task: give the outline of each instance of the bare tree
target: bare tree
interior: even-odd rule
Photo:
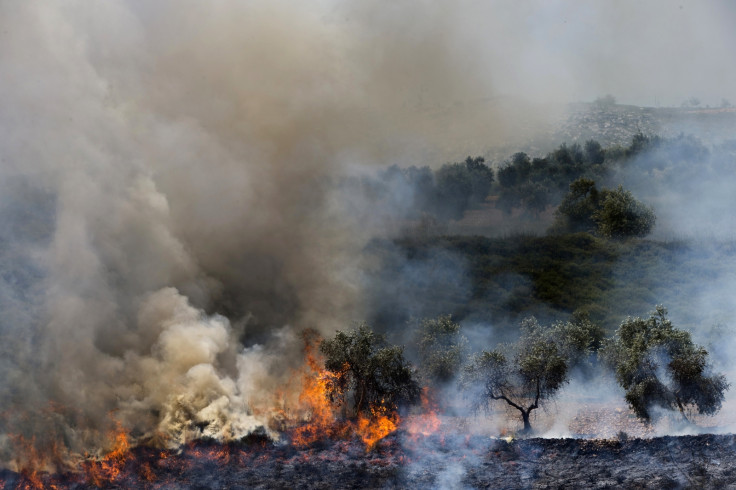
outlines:
[[[570,367],[588,357],[593,341],[592,332],[594,328],[589,322],[571,323],[557,323],[547,327],[540,325],[534,318],[522,322],[522,336],[515,345],[502,345],[491,351],[485,351],[475,356],[464,369],[461,385],[468,394],[474,409],[488,409],[493,402],[503,402],[520,412],[525,432],[531,431],[530,414],[547,400],[555,396],[558,390],[568,382]]]

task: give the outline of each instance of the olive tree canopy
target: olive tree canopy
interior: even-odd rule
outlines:
[[[420,371],[428,381],[441,384],[446,383],[454,379],[465,359],[469,341],[460,333],[460,325],[452,320],[450,314],[431,319],[423,319],[418,324],[415,337],[417,346]]]
[[[555,221],[552,227],[552,231],[557,233],[594,232],[603,237],[612,238],[643,237],[649,234],[653,228],[657,218],[651,208],[634,198],[630,191],[626,190],[621,186],[615,189],[608,189],[598,190],[594,181],[586,178],[579,178],[570,184],[569,190],[558,207]]]
[[[374,332],[366,325],[360,325],[356,328],[347,332],[338,331],[334,338],[324,340],[319,347],[325,358],[325,368],[333,373],[328,384],[328,395],[332,401],[352,410],[353,416],[362,413],[370,414],[372,409],[396,410],[401,405],[415,403],[419,398],[420,391],[414,371],[404,358],[402,347],[388,344],[383,336]]]
[[[607,340],[599,353],[600,357],[615,370],[617,380],[626,392],[626,400],[637,416],[649,422],[652,418],[652,408],[657,407],[679,411],[686,420],[686,410],[693,410],[699,413],[709,415],[716,413],[720,409],[729,385],[722,374],[714,373],[708,363],[708,353],[706,349],[693,343],[689,332],[675,328],[667,317],[667,310],[661,305],[647,318],[629,318],[623,322],[612,339]]]

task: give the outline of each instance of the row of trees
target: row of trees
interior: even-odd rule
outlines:
[[[372,201],[385,205],[392,210],[399,210],[412,220],[423,216],[430,216],[437,220],[459,220],[466,211],[485,201],[490,194],[496,195],[496,207],[508,213],[515,209],[522,209],[530,215],[537,216],[551,206],[556,206],[569,189],[571,183],[581,178],[605,182],[614,171],[644,151],[669,146],[680,152],[679,144],[674,139],[670,146],[660,137],[650,137],[640,133],[634,136],[630,145],[626,147],[603,148],[599,142],[590,139],[583,144],[563,144],[543,157],[530,157],[527,153],[517,152],[499,166],[496,172],[480,157],[467,157],[463,162],[447,163],[434,171],[427,167],[412,166],[405,168],[394,165],[381,172],[374,178],[358,179],[357,184]]]
[[[597,141],[589,140],[582,146],[576,143],[571,145],[563,144],[544,157],[532,158],[524,152],[517,152],[499,168],[497,173],[498,183],[498,197],[497,206],[508,213],[517,208],[522,208],[533,214],[537,214],[545,210],[548,206],[556,204],[572,181],[583,176],[598,177],[604,175],[606,170],[602,165],[605,160],[605,151]]]
[[[668,138],[640,133],[634,134],[629,145],[603,148],[597,141],[591,139],[583,145],[562,145],[544,157],[532,158],[524,153],[516,153],[497,170],[497,182],[491,192],[498,196],[497,207],[509,212],[513,209],[521,209],[533,217],[551,206],[556,206],[564,197],[571,183],[581,178],[590,180],[616,188],[620,185],[631,191],[641,199],[662,201],[662,194],[677,196],[678,203],[686,203],[693,199],[697,200],[703,189],[720,188],[723,184],[723,179],[731,174],[736,154],[733,142],[725,142],[708,148],[695,136],[682,134]]]
[[[365,179],[360,183],[375,200],[397,200],[394,207],[404,209],[410,217],[429,215],[441,220],[460,219],[466,210],[485,200],[489,193],[494,181],[494,173],[482,157],[467,157],[465,161],[445,164],[433,172],[428,166],[420,167],[412,166],[404,168],[394,165],[381,172],[375,180]]]
[[[722,374],[714,373],[708,361],[708,351],[693,343],[689,333],[673,326],[664,307],[659,306],[648,318],[627,318],[612,337],[602,340],[602,331],[584,317],[544,326],[531,317],[521,324],[521,336],[516,343],[504,344],[468,357],[468,341],[461,333],[459,325],[446,316],[419,322],[416,331],[418,371],[404,358],[403,348],[389,345],[383,337],[364,325],[347,332],[338,332],[334,338],[323,341],[320,348],[326,359],[325,367],[336,375],[328,388],[331,400],[345,408],[350,414],[369,413],[371,409],[397,410],[418,402],[421,384],[448,385],[456,380],[474,410],[488,410],[496,403],[506,404],[519,412],[525,431],[531,430],[530,418],[533,411],[555,396],[569,381],[571,371],[576,367],[589,368],[598,360],[613,371],[632,410],[645,421],[651,421],[655,407],[678,411],[686,420],[688,412],[713,414],[719,411],[729,384]]]
[[[711,415],[720,409],[729,385],[722,374],[714,373],[708,362],[708,353],[704,348],[693,343],[689,333],[673,326],[664,307],[658,306],[649,318],[629,318],[623,322],[612,338],[604,339],[597,355],[604,365],[613,370],[618,382],[625,392],[625,399],[636,415],[647,422],[652,420],[654,407],[678,411],[686,421],[688,411]],[[502,401],[519,410],[526,430],[530,430],[529,416],[541,403],[553,397],[569,380],[570,369],[588,362],[594,346],[594,328],[589,322],[559,323],[545,327],[532,320],[523,325],[521,338],[515,345],[503,346],[474,356],[469,364],[464,367],[461,383],[470,393],[476,407],[489,407],[488,401]]]
[[[595,182],[614,191],[621,185],[643,200],[660,201],[669,194],[687,196],[681,202],[697,197],[701,187],[718,186],[733,167],[734,152],[732,143],[707,148],[696,137],[683,135],[667,138],[637,133],[628,145],[603,148],[599,142],[590,139],[583,144],[563,144],[543,156],[533,157],[523,152],[517,152],[496,167],[488,164],[482,157],[469,157],[462,162],[447,163],[435,171],[426,166],[390,167],[374,176],[351,179],[350,193],[361,197],[360,206],[365,207],[364,199],[369,199],[371,208],[402,220],[428,219],[441,225],[443,221],[460,219],[468,209],[472,209],[492,196],[496,207],[508,213],[518,209],[531,218],[561,203],[570,189],[571,184],[581,179]]]

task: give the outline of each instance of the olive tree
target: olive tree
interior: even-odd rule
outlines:
[[[605,159],[605,151],[597,140],[587,140],[584,146],[585,158],[587,162],[592,164],[599,165],[604,163]]]
[[[420,371],[429,381],[444,383],[451,381],[457,374],[464,360],[468,345],[468,340],[460,332],[460,325],[452,320],[450,314],[432,319],[425,319],[418,323],[416,331],[416,340]]]
[[[420,391],[415,372],[403,357],[403,347],[388,344],[383,336],[374,332],[366,325],[360,325],[356,328],[347,332],[338,331],[334,338],[324,340],[319,347],[325,358],[325,368],[332,373],[327,386],[328,394],[331,401],[351,410],[353,416],[361,413],[370,414],[372,409],[396,410],[402,405],[415,403],[419,398]]]
[[[494,180],[494,174],[492,169],[486,165],[483,157],[468,157],[463,163],[451,163],[445,164],[434,173],[436,186],[437,200],[437,213],[442,217],[449,219],[461,219],[464,213],[469,207],[477,205],[485,200]]]
[[[570,367],[588,357],[593,340],[591,333],[592,325],[588,323],[557,323],[545,327],[532,318],[522,322],[522,336],[516,343],[511,345],[502,344],[492,351],[484,351],[473,357],[469,364],[464,367],[461,386],[468,395],[475,410],[484,409],[488,410],[494,402],[502,402],[519,411],[525,432],[531,431],[530,414],[547,400],[553,397],[569,380]]]
[[[560,232],[567,232],[571,233],[583,231],[588,232],[595,231],[596,225],[593,216],[599,206],[600,199],[598,190],[593,180],[585,178],[578,178],[569,185],[569,190],[562,200],[555,213],[556,217],[553,227],[553,231]]]
[[[706,349],[693,343],[689,332],[675,328],[667,317],[667,310],[661,305],[647,318],[628,318],[622,323],[612,339],[606,340],[598,355],[615,370],[617,380],[626,393],[626,400],[637,416],[646,421],[651,421],[653,406],[678,411],[686,421],[686,409],[709,415],[715,413],[720,409],[729,385],[722,374],[713,373],[708,363],[708,353]]]
[[[648,235],[655,224],[655,215],[651,207],[647,206],[634,198],[630,191],[625,190],[620,186],[614,190],[604,190],[601,194],[600,206],[592,216],[597,224],[598,233],[602,236],[610,238],[641,237]]]
[[[643,237],[650,233],[655,223],[656,218],[652,208],[635,199],[631,193],[620,186],[616,189],[606,189],[598,190],[593,180],[585,178],[580,178],[570,183],[569,190],[556,210],[556,218],[551,231],[558,233],[567,233],[584,231],[594,232],[603,237],[612,238]]]

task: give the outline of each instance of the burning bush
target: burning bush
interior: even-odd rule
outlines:
[[[319,348],[325,356],[325,368],[335,374],[330,379],[327,389],[330,400],[355,416],[362,414],[370,416],[378,412],[395,412],[400,406],[414,404],[419,400],[420,390],[414,371],[404,359],[402,347],[388,345],[383,336],[374,332],[367,325],[361,325],[354,330],[347,332],[338,331],[333,339],[324,340]]]
[[[357,436],[362,440],[368,450],[373,449],[379,441],[397,430],[401,421],[398,408],[416,402],[420,395],[414,372],[404,360],[402,348],[387,345],[383,337],[372,332],[368,327],[364,325],[348,333],[340,332],[331,340],[323,340],[314,332],[305,333],[305,365],[301,372],[302,391],[299,397],[299,411],[301,422],[291,430],[291,442],[298,447],[304,447],[329,439],[349,439]],[[325,358],[320,357],[314,350],[318,345]]]

